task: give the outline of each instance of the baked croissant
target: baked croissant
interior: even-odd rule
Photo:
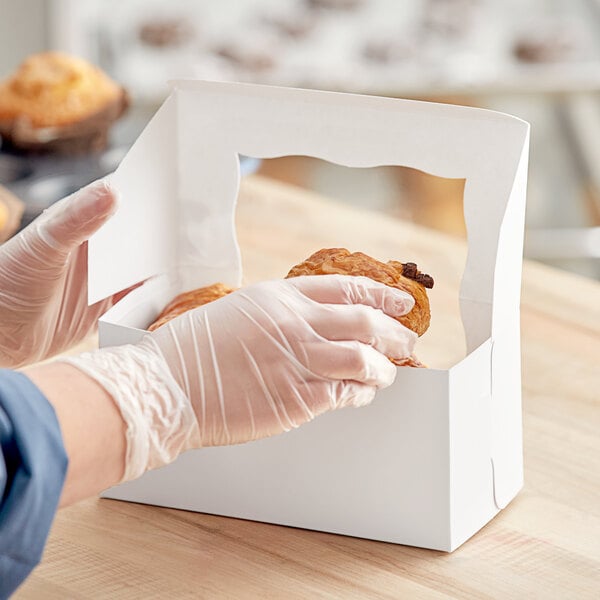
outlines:
[[[402,263],[395,261],[383,263],[361,252],[350,253],[347,249],[341,248],[321,249],[291,269],[286,278],[308,275],[338,274],[369,277],[374,280],[407,292],[415,299],[415,305],[408,314],[397,318],[398,321],[421,336],[430,326],[430,308],[429,301],[425,288],[432,288],[434,284],[432,276],[419,272],[415,263]],[[184,312],[218,299],[235,290],[219,282],[215,284],[180,294],[169,303],[154,322],[148,327],[149,331],[153,331]],[[425,367],[415,356],[400,358],[389,357],[397,366]]]
[[[149,331],[153,331],[183,313],[195,308],[216,300],[234,291],[235,290],[221,283],[215,283],[215,284],[183,293],[175,297],[164,309],[153,323],[148,328]]]
[[[361,252],[350,253],[346,248],[332,248],[319,250],[304,261],[291,269],[286,278],[307,275],[341,274],[345,275],[364,276],[387,285],[408,292],[415,300],[415,305],[409,313],[397,319],[401,323],[421,336],[428,328],[430,324],[430,308],[429,301],[425,288],[432,288],[434,284],[433,278],[429,275],[421,273],[415,263],[402,263],[395,261],[383,263]]]

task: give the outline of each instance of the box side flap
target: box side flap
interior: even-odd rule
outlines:
[[[118,211],[89,241],[88,262],[88,300],[90,304],[105,298],[155,274],[166,271],[175,263],[178,252],[177,232],[178,228],[176,165],[176,101],[172,94],[163,104],[129,151],[118,168],[110,177],[111,186],[117,191],[120,200]]]
[[[494,498],[498,509],[504,508],[517,493],[523,483],[522,416],[521,390],[520,303],[525,202],[528,156],[528,139],[524,146],[500,232],[498,243],[498,255],[494,276],[495,280],[492,331],[493,340],[491,421],[492,425],[491,448],[494,482]]]
[[[449,416],[451,515],[452,547],[455,548],[479,530],[497,511],[494,502],[493,491],[494,487],[491,460],[491,438],[492,424],[491,420],[492,376],[492,340],[488,339],[459,363],[449,370]]]
[[[490,369],[484,370],[490,378],[489,386],[491,393],[489,400],[489,457],[493,483],[493,500],[497,509],[502,509],[513,499],[523,484],[522,412],[521,391],[520,315],[519,309],[522,265],[523,232],[525,215],[525,201],[528,155],[528,136],[525,141],[509,198],[498,236],[497,258],[494,271],[494,303],[490,305],[469,301],[463,302],[462,309],[469,311],[473,319],[492,318],[491,349]],[[478,340],[473,329],[466,329],[467,339],[471,348]],[[478,349],[450,370],[452,374],[478,351]],[[480,367],[477,371],[480,376],[483,371]]]
[[[231,142],[232,131],[236,116],[228,113],[221,107],[203,102],[203,95],[193,95],[177,91],[179,121],[177,178],[179,199],[179,246],[178,265],[181,276],[183,289],[190,289],[220,281],[236,287],[241,285],[241,258],[235,229],[235,211],[240,181],[240,166],[239,153]]]
[[[491,450],[494,484],[494,500],[498,509],[504,508],[516,495],[523,485],[523,449],[522,434],[521,369],[520,345],[518,340],[500,338],[494,341],[492,365],[492,393],[491,416],[492,423]]]
[[[529,132],[522,146],[516,171],[498,234],[497,249],[497,257],[494,270],[494,280],[495,284],[493,301],[494,305],[493,332],[498,333],[504,332],[509,321],[518,332],[518,323],[514,323],[511,319],[520,304],[526,200],[529,142]]]
[[[467,352],[471,352],[493,334],[492,329],[493,316],[498,310],[511,309],[519,305],[520,274],[522,259],[523,227],[511,221],[508,229],[505,225],[505,234],[501,245],[501,231],[506,222],[506,213],[510,199],[524,211],[526,198],[525,191],[526,181],[518,176],[524,159],[526,168],[528,155],[529,124],[520,121],[517,134],[512,138],[511,151],[504,158],[486,153],[485,163],[478,166],[480,177],[497,188],[499,194],[490,196],[488,191],[476,177],[466,181],[464,199],[464,213],[468,239],[468,254],[461,284],[461,315],[464,323],[467,345]],[[500,282],[497,275],[498,262],[500,262],[506,277]],[[503,174],[499,179],[499,160],[504,162]],[[494,145],[493,139],[487,143]]]

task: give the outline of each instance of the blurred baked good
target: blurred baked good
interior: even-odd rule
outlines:
[[[183,18],[174,18],[157,19],[148,21],[142,24],[139,30],[138,35],[139,39],[146,45],[159,48],[178,47],[190,41],[194,38],[195,32],[191,23]]]
[[[123,113],[129,102],[125,90],[96,67],[82,59],[59,52],[44,52],[30,57],[22,63],[15,73],[0,84],[0,134],[5,142],[17,149],[24,151],[49,151],[67,154],[77,154],[101,150],[106,147],[109,126]]]
[[[215,283],[216,284],[185,292],[175,297],[165,308],[148,328],[149,331],[153,331],[183,313],[195,308],[216,300],[234,291],[235,290],[221,283]]]
[[[568,61],[577,58],[583,58],[582,53],[587,42],[585,32],[578,27],[572,22],[553,19],[542,19],[533,23],[515,39],[513,47],[513,54],[519,60],[526,63],[556,63]]]
[[[337,274],[359,276],[365,276],[389,286],[402,290],[410,294],[415,300],[415,305],[409,313],[397,319],[401,323],[421,336],[428,328],[430,324],[430,304],[425,288],[432,288],[434,284],[433,278],[429,275],[420,272],[414,263],[401,263],[397,261],[391,261],[383,263],[361,252],[350,253],[346,248],[332,248],[320,250],[301,263],[291,269],[287,277],[293,277],[307,275],[314,275]]]
[[[18,230],[24,210],[24,204],[17,197],[4,187],[0,185],[0,243],[8,239]]]
[[[249,33],[234,40],[231,40],[221,43],[213,49],[215,55],[228,62],[230,66],[239,71],[247,73],[264,73],[273,69],[277,63],[276,57],[280,51],[279,42],[275,37],[267,34],[255,35]]]

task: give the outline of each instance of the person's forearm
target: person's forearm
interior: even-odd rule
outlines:
[[[59,506],[65,506],[96,494],[100,491],[119,482],[124,472],[126,442],[125,437],[125,425],[119,411],[111,397],[99,384],[73,366],[62,363],[51,363],[29,368],[23,371],[43,393],[54,407],[60,426],[69,461],[67,476]]]

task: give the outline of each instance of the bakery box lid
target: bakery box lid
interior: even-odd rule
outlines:
[[[121,200],[118,212],[89,242],[89,303],[96,302],[152,276],[182,268],[191,274],[185,284],[188,288],[218,281],[238,286],[241,278],[240,254],[235,235],[234,217],[240,177],[239,155],[264,158],[292,155],[311,156],[350,167],[403,165],[445,177],[465,178],[464,209],[468,233],[469,252],[461,289],[465,330],[475,333],[467,344],[473,349],[490,336],[492,313],[504,305],[513,311],[519,303],[521,246],[514,242],[523,231],[517,231],[509,212],[524,210],[519,195],[524,189],[527,154],[529,125],[518,118],[487,110],[407,100],[247,84],[183,80],[174,82],[172,92],[147,126],[110,179]]]

